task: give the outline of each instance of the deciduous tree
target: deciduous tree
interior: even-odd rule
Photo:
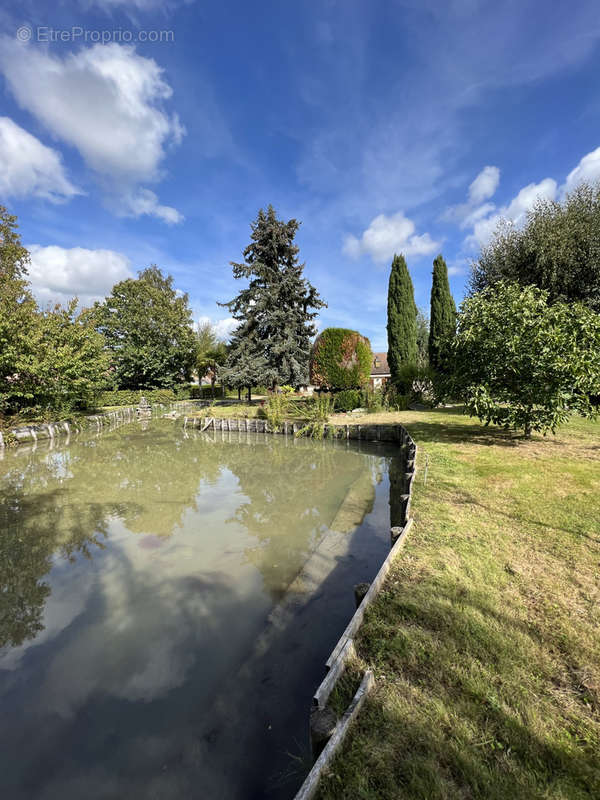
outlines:
[[[581,303],[549,303],[549,293],[532,286],[526,287],[503,282],[479,292],[462,304],[458,320],[458,331],[452,345],[453,383],[454,395],[464,398],[467,410],[487,424],[494,423],[509,428],[522,428],[528,438],[533,430],[541,432],[554,431],[573,411],[588,416],[595,416],[594,396],[600,394],[600,316]]]
[[[187,294],[180,294],[174,289],[172,276],[165,277],[157,266],[153,266],[140,272],[137,279],[127,279],[116,284],[104,303],[97,305],[95,309],[98,329],[105,337],[110,356],[116,386],[123,389],[168,388],[189,380],[196,360],[196,340],[192,325],[192,313],[189,307]]]

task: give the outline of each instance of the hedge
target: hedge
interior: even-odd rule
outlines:
[[[312,349],[310,367],[311,383],[324,388],[333,389],[356,389],[365,386],[369,381],[372,359],[372,354],[369,340],[356,331],[342,328],[327,328],[316,339]]]

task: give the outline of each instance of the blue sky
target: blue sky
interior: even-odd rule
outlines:
[[[239,260],[258,209],[272,202],[280,216],[302,220],[298,240],[308,276],[328,303],[318,324],[357,327],[377,350],[385,350],[386,293],[392,253],[405,252],[419,305],[428,308],[432,260],[440,250],[447,260],[456,301],[461,300],[470,262],[503,215],[519,224],[537,196],[559,198],[579,181],[600,179],[600,13],[596,2],[551,3],[408,0],[404,2],[222,2],[218,4],[151,0],[24,0],[3,5],[0,17],[0,202],[19,216],[23,240],[32,249],[31,281],[41,303],[77,296],[86,304],[108,292],[114,282],[154,262],[174,275],[176,287],[188,292],[196,319],[211,318],[223,333],[231,327],[217,301],[230,300],[237,290],[228,261]]]

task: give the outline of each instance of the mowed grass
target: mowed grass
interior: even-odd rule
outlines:
[[[420,446],[413,504],[415,523],[411,536],[360,631],[357,643],[359,658],[375,671],[377,686],[320,787],[320,800],[475,798],[511,800],[530,798],[600,798],[600,424],[576,419],[553,436],[517,440],[503,432],[483,427],[455,410],[368,415],[367,422],[396,420],[404,423]]]

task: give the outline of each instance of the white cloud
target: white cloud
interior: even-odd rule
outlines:
[[[36,138],[7,117],[0,117],[0,195],[18,197],[33,195],[55,202],[59,202],[81,193],[67,178],[60,156],[56,151],[44,145]]]
[[[43,305],[49,302],[65,302],[75,296],[79,297],[81,306],[87,306],[107,295],[115,283],[132,276],[129,259],[122,254],[114,251],[101,249],[93,250],[77,247],[68,249],[57,246],[42,246],[36,244],[28,246],[31,256],[31,263],[29,267],[29,276],[34,294],[39,302]]]
[[[0,67],[18,104],[31,113],[55,136],[78,150],[85,161],[102,179],[109,194],[122,195],[120,213],[151,214],[170,221],[174,220],[174,210],[154,202],[140,202],[137,193],[140,182],[156,182],[162,177],[160,167],[168,145],[179,143],[185,132],[176,114],[168,114],[163,107],[173,91],[163,78],[163,71],[154,60],[137,55],[134,47],[116,44],[98,45],[59,57],[39,48],[22,44],[5,36],[0,39]]]
[[[477,176],[470,185],[469,190],[469,200],[471,204],[477,205],[493,196],[498,186],[500,178],[500,171],[498,167],[494,166],[486,166]]]
[[[222,341],[228,341],[232,333],[239,324],[239,322],[231,317],[214,320],[208,316],[200,316],[198,320],[198,324],[201,325],[208,323],[213,326],[218,339]]]
[[[181,223],[185,217],[176,209],[172,207],[159,204],[157,195],[149,189],[143,188],[139,188],[133,192],[125,195],[120,198],[121,204],[120,208],[122,216],[128,216],[137,217],[143,215],[148,215],[158,217],[169,225]]]
[[[492,197],[496,192],[500,179],[500,169],[495,166],[485,166],[471,183],[469,189],[467,202],[448,207],[440,218],[445,221],[458,223],[461,228],[472,227],[477,220],[494,210],[494,204],[484,202]]]
[[[406,256],[417,256],[429,254],[440,248],[440,243],[432,240],[429,234],[415,235],[415,223],[407,218],[401,211],[391,216],[381,215],[374,218],[369,226],[363,233],[360,239],[354,236],[347,236],[343,246],[343,253],[353,258],[357,258],[363,254],[369,254],[375,262],[384,262],[391,259],[395,253],[402,253]]]
[[[588,182],[593,183],[600,180],[600,146],[582,158],[579,163],[568,175],[566,179],[565,184],[561,187],[561,191],[571,191],[578,185],[583,182]]]
[[[499,222],[504,219],[517,226],[522,225],[526,218],[527,213],[539,199],[552,200],[556,198],[558,186],[555,180],[551,178],[547,178],[537,183],[531,183],[521,189],[509,204],[498,209],[496,213],[490,215],[477,220],[473,226],[473,233],[466,238],[465,243],[468,247],[487,244],[497,227]]]

